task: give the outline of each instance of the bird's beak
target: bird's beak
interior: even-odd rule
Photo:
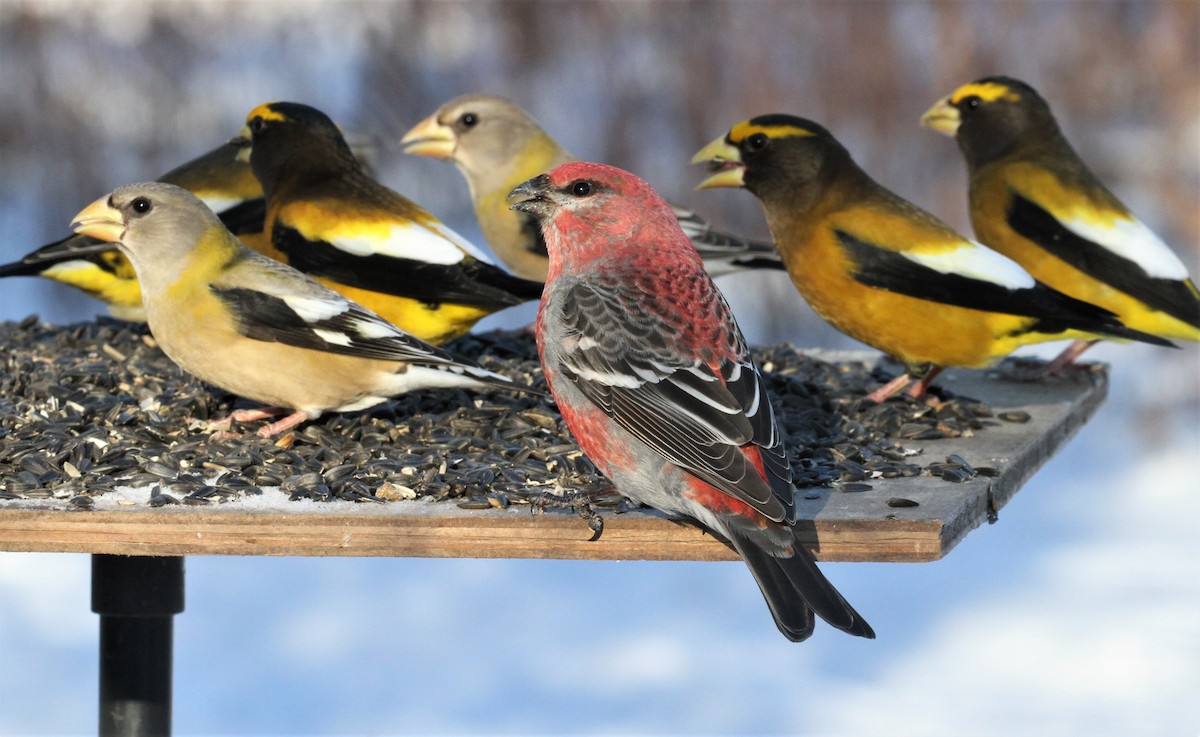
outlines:
[[[456,138],[450,127],[439,123],[436,113],[422,121],[405,133],[400,142],[403,147],[404,153],[442,159],[451,158],[454,154],[456,146]]]
[[[920,122],[924,126],[949,136],[955,136],[961,123],[961,116],[958,109],[951,105],[948,97],[940,100],[922,115]]]
[[[248,125],[244,125],[241,129],[236,137],[230,139],[229,144],[239,148],[239,150],[235,157],[235,160],[242,163],[249,164],[252,147],[252,135]]]
[[[707,163],[713,174],[698,184],[695,189],[702,189],[724,187],[743,187],[745,167],[737,148],[728,142],[726,135],[716,139],[697,152],[691,160],[691,164]]]
[[[75,232],[105,242],[98,246],[94,244],[87,245],[69,246],[70,252],[78,253],[108,250],[112,248],[110,244],[119,242],[125,231],[125,226],[121,212],[110,204],[110,196],[106,195],[94,202],[76,215],[71,226]]]
[[[553,208],[553,203],[546,195],[550,188],[550,180],[548,174],[542,174],[523,183],[514,188],[507,197],[507,201],[510,205],[510,209],[540,217],[550,214]]]

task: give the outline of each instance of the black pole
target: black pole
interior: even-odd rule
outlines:
[[[182,557],[148,557],[95,554],[92,558],[92,610],[100,615],[99,732],[100,737],[164,737],[171,733],[173,616],[184,609],[184,574]]]

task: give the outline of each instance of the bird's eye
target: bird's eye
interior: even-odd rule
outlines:
[[[255,116],[250,122],[250,128],[253,133],[260,133],[266,128],[266,121],[260,116]]]
[[[960,102],[960,106],[964,109],[969,110],[973,110],[979,107],[982,101],[980,97],[972,95],[965,98]]]
[[[152,203],[150,199],[145,197],[138,197],[130,202],[130,208],[136,215],[144,215],[152,209]]]
[[[459,122],[463,128],[468,129],[474,127],[479,121],[478,116],[470,111],[461,115],[459,119]]]
[[[752,135],[745,139],[743,146],[744,150],[748,152],[757,152],[766,148],[770,141],[769,137],[765,134],[760,132]]]
[[[571,186],[571,191],[574,196],[579,197],[585,197],[591,194],[593,190],[592,184],[585,180],[576,180]]]

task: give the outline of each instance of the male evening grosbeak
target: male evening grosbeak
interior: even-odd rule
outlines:
[[[147,323],[159,346],[173,361],[202,380],[240,396],[268,405],[268,409],[236,411],[228,420],[258,419],[291,412],[283,419],[259,429],[258,436],[271,436],[328,411],[352,411],[368,408],[398,394],[420,389],[449,387],[521,389],[505,377],[454,357],[401,331],[369,311],[285,265],[247,249],[200,199],[175,185],[155,182],[122,186],[76,215],[73,229],[102,243],[63,243],[64,250],[87,253],[116,242],[132,264],[141,285]]]
[[[1130,328],[1166,338],[1200,341],[1200,293],[1180,258],[1097,179],[1067,142],[1045,100],[1027,84],[1009,77],[995,76],[963,85],[923,114],[922,124],[956,138],[968,166],[970,214],[975,235],[981,242],[1015,260],[1040,281],[1060,291],[1113,312]],[[1055,368],[1069,363],[1095,341],[1073,344],[1051,365]]]
[[[361,167],[332,120],[318,110],[298,103],[279,102],[260,105],[250,112],[240,137],[250,146],[249,161],[267,196],[268,254],[366,307],[417,338],[439,344],[465,333],[480,319],[498,310],[539,298],[541,284],[514,276],[491,264],[481,252],[417,204],[372,179]]]
[[[466,178],[479,226],[496,256],[517,274],[529,279],[545,281],[548,258],[541,232],[534,219],[507,206],[506,197],[515,185],[559,165],[576,159],[551,138],[526,111],[504,98],[473,93],[452,99],[401,137],[406,153],[452,160]],[[750,268],[782,269],[778,253],[772,244],[751,241],[715,230],[692,210],[671,205],[681,225],[703,258],[710,274],[717,275]]]
[[[536,325],[536,337],[545,375],[563,417],[585,453],[627,498],[691,519],[732,545],[750,568],[783,635],[801,642],[813,633],[815,615],[850,634],[874,638],[872,629],[823,575],[795,535],[794,490],[782,435],[761,377],[732,314],[670,208],[648,184],[629,173],[606,165],[572,162],[520,185],[512,191],[513,207],[539,220],[549,252],[549,270]]]
[[[132,267],[119,250],[110,245],[107,250],[82,254],[72,246],[98,243],[86,236],[76,234],[28,253],[19,261],[0,266],[0,276],[40,276],[73,286],[106,303],[111,314],[122,319],[141,321],[145,319],[141,301],[141,292]],[[243,148],[232,143],[227,143],[166,173],[158,180],[188,189],[216,213],[231,231],[253,247],[260,240],[266,208],[262,189],[247,163],[237,157]]]
[[[910,389],[912,396],[925,397],[929,383],[944,366],[983,367],[1026,344],[1077,337],[1113,336],[1169,345],[1168,341],[1124,327],[1110,312],[1059,293],[1040,283],[1010,259],[956,233],[952,228],[873,181],[826,129],[811,121],[787,115],[768,115],[741,122],[696,154],[692,163],[709,162],[715,172],[698,187],[745,187],[759,199],[792,281],[814,310],[837,329],[900,360],[908,371],[868,396],[881,402],[924,374]]]

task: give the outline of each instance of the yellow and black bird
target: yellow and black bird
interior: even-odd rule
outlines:
[[[944,366],[983,367],[993,363],[1022,345],[1067,338],[1113,336],[1169,345],[1168,341],[1124,327],[1110,312],[1060,293],[1037,281],[1012,260],[956,233],[951,227],[875,182],[827,130],[809,120],[787,115],[767,115],[741,122],[697,153],[692,163],[708,162],[713,172],[698,188],[745,187],[758,198],[793,283],[817,313],[839,330],[900,360],[908,372],[869,396],[879,402],[904,388],[915,376],[924,375],[909,391],[922,398],[934,376]]]
[[[87,236],[76,234],[34,250],[18,261],[0,266],[0,276],[40,276],[75,287],[106,303],[111,314],[122,319],[141,321],[145,319],[140,290],[134,270],[125,256],[114,246],[106,251],[75,253],[83,243],[95,244],[99,242]],[[247,162],[238,158],[243,149],[240,145],[228,142],[160,176],[159,181],[183,187],[197,196],[219,216],[228,229],[252,247],[259,247],[266,209],[262,188]]]
[[[963,85],[934,105],[921,117],[924,125],[955,138],[965,158],[969,175],[969,208],[974,233],[981,242],[1015,260],[1040,281],[1060,291],[1113,312],[1130,328],[1167,338],[1200,341],[1200,292],[1179,257],[1100,182],[1066,140],[1045,99],[1026,83],[1009,77],[991,76]],[[1067,365],[1092,343],[1075,343],[1051,367]]]
[[[467,332],[478,320],[494,312],[540,297],[542,284],[509,274],[490,262],[483,253],[420,206],[371,178],[358,162],[336,126],[323,112],[299,103],[277,102],[260,105],[249,113],[241,137],[249,149],[249,161],[266,194],[269,247],[266,254],[288,264],[369,309],[413,336],[438,345]]]
[[[443,104],[435,113],[412,128],[400,139],[406,153],[453,161],[466,179],[479,225],[495,256],[521,277],[545,281],[548,265],[547,248],[537,223],[528,214],[510,209],[506,200],[513,187],[575,158],[551,137],[526,111],[507,99],[480,93],[459,96]],[[772,244],[750,240],[717,230],[691,209],[671,204],[675,217],[703,259],[711,276],[754,268],[781,269],[778,252]]]

